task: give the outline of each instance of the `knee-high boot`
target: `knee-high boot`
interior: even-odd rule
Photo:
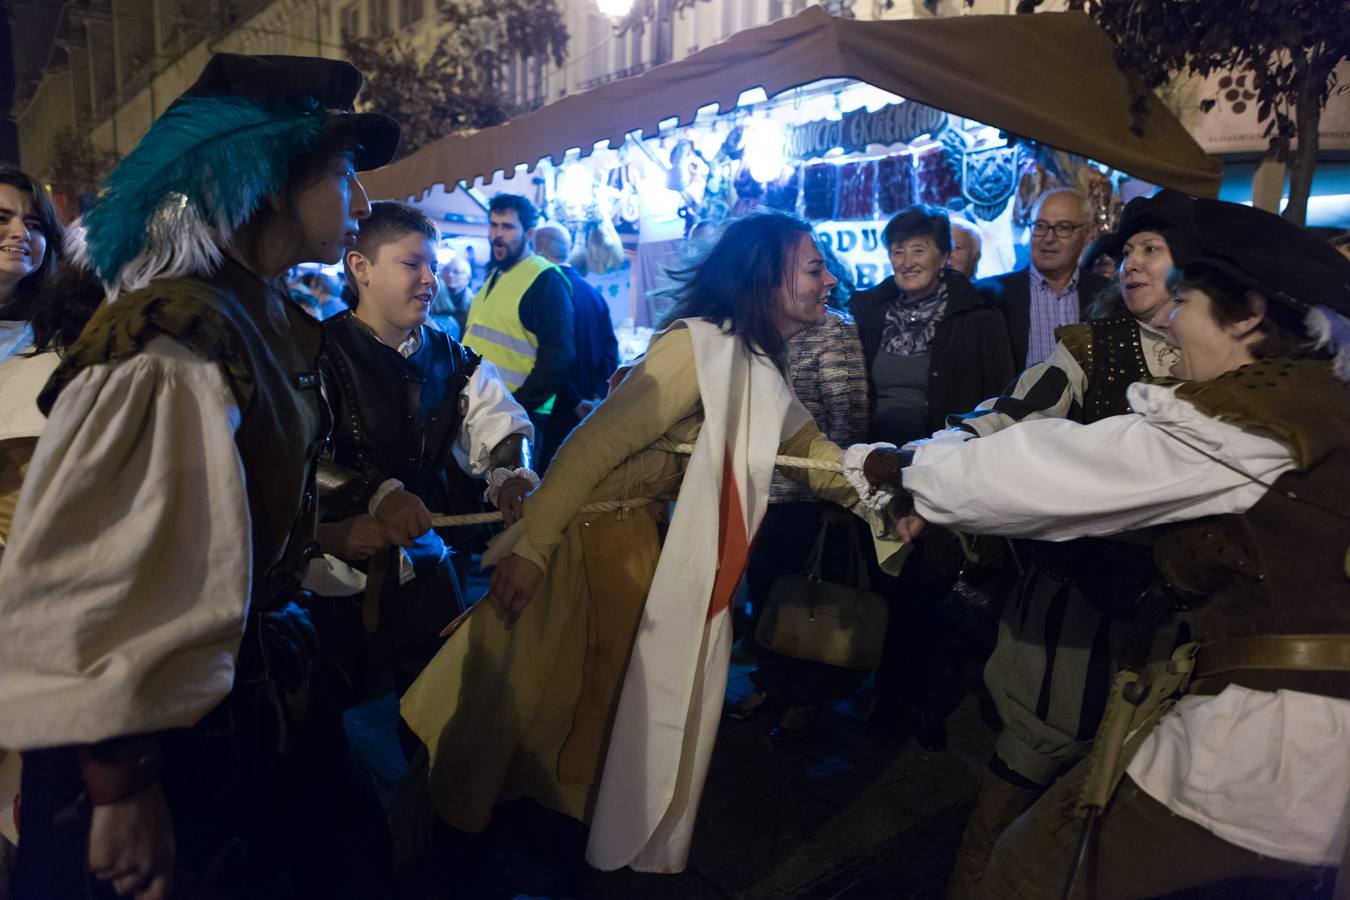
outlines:
[[[947,887],[947,900],[973,900],[977,898],[980,878],[987,865],[994,845],[1004,830],[1034,803],[1043,791],[1014,784],[987,768],[983,772],[975,807],[968,821]]]

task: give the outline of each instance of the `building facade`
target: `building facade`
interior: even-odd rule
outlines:
[[[342,58],[346,39],[395,34],[429,55],[442,35],[438,7],[453,0],[88,0],[84,4],[65,3],[59,9],[56,36],[47,69],[26,80],[30,86],[14,103],[22,167],[45,180],[51,180],[57,143],[61,134],[87,135],[95,149],[120,156],[130,150],[169,103],[193,82],[213,52],[314,55]],[[541,58],[516,58],[504,66],[499,83],[509,105],[525,111],[575,92],[679,58],[742,30],[802,11],[813,0],[637,0],[638,12],[621,31],[593,0],[557,0],[571,38],[563,66]],[[978,0],[970,7],[961,0],[939,0],[931,7],[923,0],[823,0],[822,5],[861,18],[906,18],[916,16],[1010,12],[1015,0]]]

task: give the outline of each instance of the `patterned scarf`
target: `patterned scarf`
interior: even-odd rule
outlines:
[[[902,291],[886,309],[882,334],[881,349],[890,354],[904,357],[927,352],[935,333],[936,327],[945,312],[948,301],[948,288],[944,278],[934,294],[922,300],[910,301]]]

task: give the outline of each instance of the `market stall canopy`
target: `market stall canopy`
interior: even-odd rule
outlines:
[[[449,135],[394,163],[362,176],[370,197],[415,198],[438,183],[449,187],[550,157],[559,162],[571,147],[588,154],[599,141],[617,147],[636,129],[653,136],[664,119],[691,122],[698,109],[716,101],[723,112],[734,109],[743,90],[759,86],[771,97],[788,89],[830,78],[844,77],[1095,160],[1149,182],[1200,196],[1216,196],[1223,166],[1207,155],[1156,97],[1150,95],[1142,134],[1134,133],[1129,83],[1114,63],[1114,44],[1086,14],[1074,12],[893,21],[864,21],[836,18],[814,5],[798,15],[740,33],[678,61],[574,95],[490,129]]]

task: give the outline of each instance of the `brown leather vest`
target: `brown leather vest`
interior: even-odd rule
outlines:
[[[1197,638],[1205,642],[1252,635],[1350,633],[1350,578],[1345,569],[1350,538],[1350,440],[1350,388],[1336,380],[1327,361],[1268,359],[1253,363],[1208,382],[1182,383],[1176,395],[1194,404],[1205,415],[1272,436],[1291,448],[1296,468],[1279,477],[1262,499],[1244,513],[1204,518],[1159,528],[1155,542],[1156,561],[1167,581],[1192,607],[1192,622]]]
[[[86,366],[125,360],[138,353],[156,336],[166,335],[220,365],[242,414],[234,439],[243,464],[251,526],[254,612],[284,601],[298,582],[313,541],[315,516],[313,485],[314,465],[328,429],[327,414],[319,391],[318,360],[323,335],[319,324],[296,307],[276,284],[267,284],[228,258],[218,273],[209,278],[164,279],[101,306],[39,396],[39,407],[48,412],[62,389]]]

